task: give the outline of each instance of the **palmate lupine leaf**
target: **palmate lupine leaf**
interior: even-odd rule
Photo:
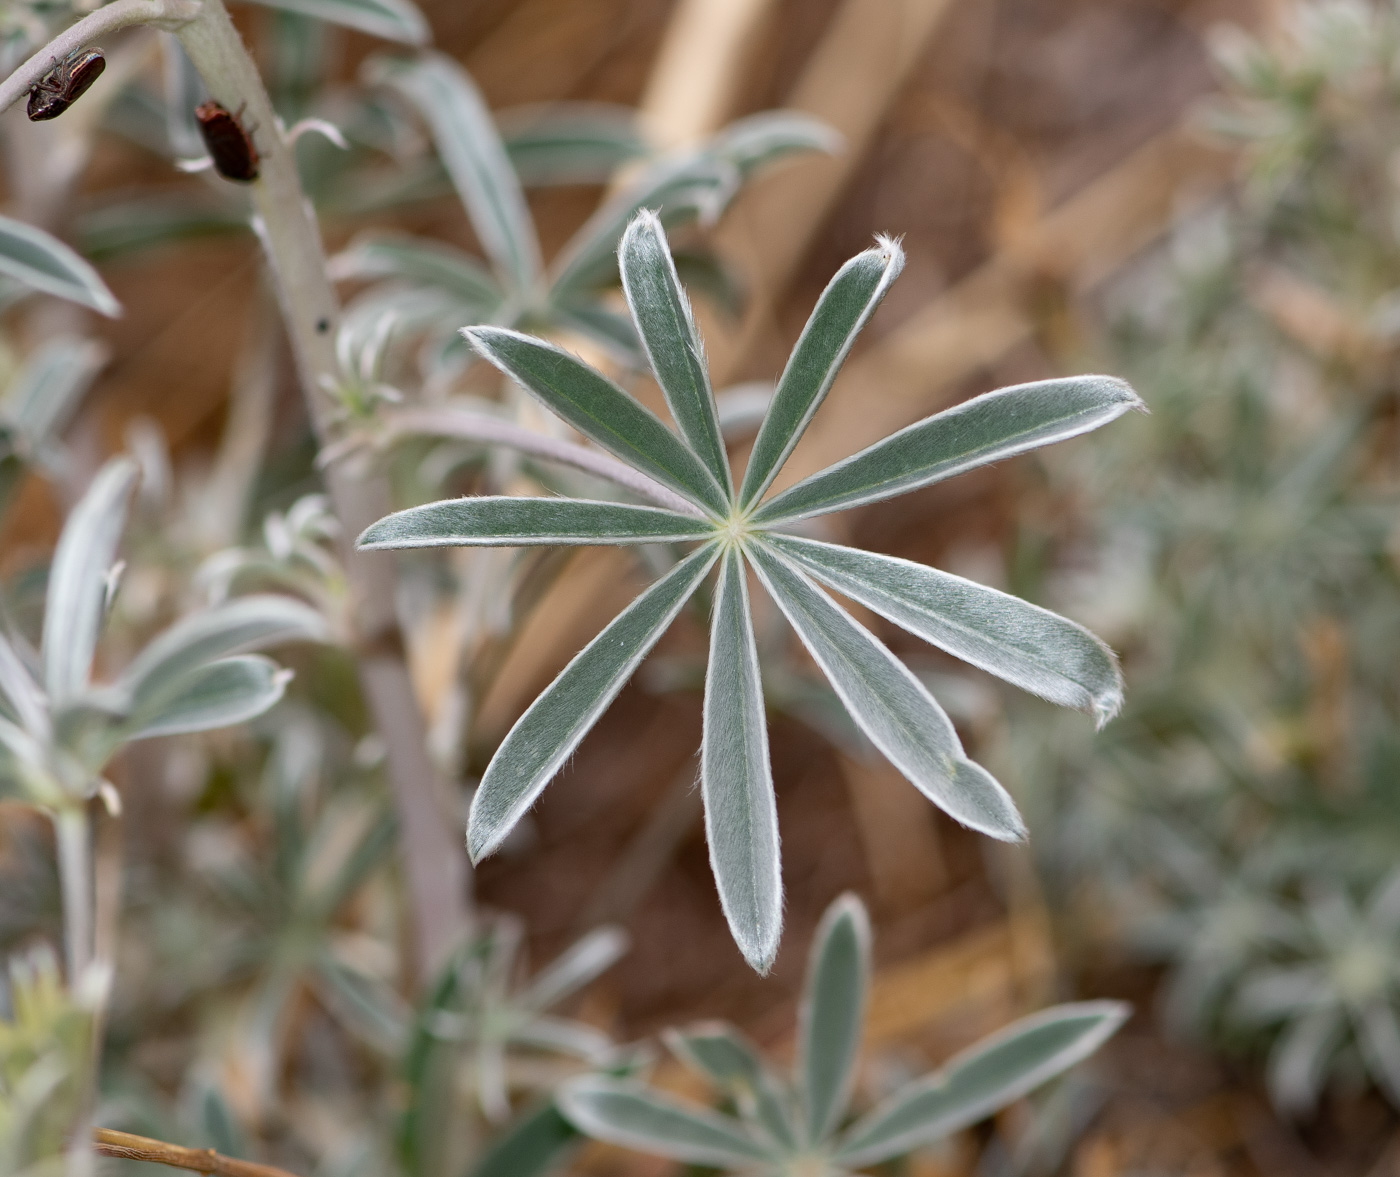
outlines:
[[[497,122],[510,159],[520,181],[527,186],[606,183],[623,163],[645,156],[649,149],[635,108],[603,102],[571,101],[524,106],[497,112]]]
[[[644,210],[619,230],[621,272],[632,317],[680,435],[606,377],[553,344],[496,326],[476,326],[462,332],[478,352],[591,440],[700,508],[703,516],[584,500],[471,498],[410,509],[379,521],[360,538],[361,546],[381,548],[482,544],[696,542],[701,545],[598,636],[520,718],[489,764],[469,817],[468,844],[475,859],[495,848],[559,769],[717,560],[721,570],[713,608],[701,755],[701,779],[712,868],[731,932],[751,966],[770,968],[781,931],[781,870],[763,698],[749,607],[747,573],[752,569],[784,612],[858,726],[915,786],[955,819],[999,839],[1019,839],[1025,828],[1011,798],[992,776],[966,756],[952,723],[919,679],[813,581],[812,576],[958,657],[1058,703],[1083,708],[1102,722],[1118,709],[1122,683],[1111,651],[1078,625],[1013,597],[909,562],[782,534],[778,529],[803,518],[887,498],[959,472],[1091,430],[1141,403],[1129,387],[1112,377],[1088,376],[1045,381],[992,392],[912,426],[761,503],[826,395],[855,339],[902,267],[903,251],[888,237],[844,265],[823,293],[768,404],[742,485],[734,492],[703,347],[667,245],[662,217]],[[840,1117],[844,1101],[839,1042],[808,1043],[814,1061],[805,1113],[819,1131]],[[779,1116],[767,1132],[777,1140]]]
[[[855,1167],[879,1163],[941,1139],[983,1119],[1094,1053],[1125,1022],[1129,1008],[1116,1001],[1094,1001],[1061,1005],[1022,1019],[952,1059],[945,1068],[897,1092],[847,1130],[836,1154],[841,1163]]]
[[[795,347],[780,378],[753,447],[738,500],[750,507],[760,498],[794,448],[831,387],[855,339],[903,267],[904,253],[897,243],[885,239],[878,248],[868,250],[845,263],[824,290]]]
[[[133,713],[126,738],[131,740],[203,731],[235,725],[256,717],[276,704],[284,693],[291,674],[269,659],[258,654],[223,659],[202,666],[183,676],[176,684],[179,691],[153,701]]]
[[[798,1115],[783,1083],[736,1029],[709,1022],[665,1033],[668,1048],[732,1099],[736,1115],[684,1103],[639,1081],[585,1077],[567,1083],[558,1096],[559,1107],[576,1128],[596,1138],[629,1148],[760,1177],[792,1177],[796,1174],[838,1174],[895,1159],[988,1117],[1088,1057],[1121,1026],[1129,1011],[1122,1003],[1103,1001],[1060,1005],[1025,1018],[965,1050],[941,1070],[906,1084],[844,1130],[863,1031],[865,999],[871,972],[868,914],[858,898],[847,893],[830,905],[820,922],[807,969],[799,1031],[799,1054],[791,1081],[800,1105]]]
[[[571,1082],[557,1098],[567,1118],[583,1132],[624,1146],[691,1164],[733,1168],[753,1167],[756,1163],[777,1161],[781,1155],[749,1135],[731,1119],[679,1101],[633,1082],[599,1076]]]
[[[739,1107],[781,1147],[794,1148],[800,1143],[792,1102],[779,1079],[769,1070],[753,1045],[736,1028],[716,1021],[665,1031],[665,1040],[671,1052],[731,1097]]]
[[[366,281],[380,279],[401,279],[432,287],[454,295],[483,318],[488,318],[502,300],[501,290],[492,275],[470,255],[443,242],[409,235],[380,232],[360,236],[330,261],[329,270],[335,280]]]

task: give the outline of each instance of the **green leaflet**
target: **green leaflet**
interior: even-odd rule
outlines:
[[[523,294],[532,291],[541,273],[540,249],[526,201],[491,116],[472,79],[456,62],[440,53],[428,52],[415,59],[375,58],[366,66],[371,80],[393,87],[415,104],[431,129],[438,152],[465,206],[481,244],[512,293]]]
[[[792,486],[760,506],[754,520],[768,524],[799,519],[894,497],[974,468],[1090,431],[1143,404],[1125,382],[1108,376],[1081,376],[1017,385],[987,393],[902,429],[851,457]]]
[[[865,251],[843,265],[824,290],[787,362],[755,441],[738,499],[747,509],[757,502],[774,479],[829,391],[856,338],[903,267],[904,253],[896,241],[883,240],[879,247]]]
[[[108,572],[113,563],[124,528],[129,497],[138,477],[138,468],[130,458],[118,457],[106,462],[66,521],[50,568],[42,641],[45,686],[54,705],[72,701],[86,686],[104,617]]]
[[[431,503],[390,514],[368,527],[356,543],[361,550],[415,548],[441,546],[481,546],[630,544],[695,540],[713,533],[713,527],[703,520],[656,508],[598,501],[539,497],[474,496]]]
[[[481,317],[489,318],[502,300],[501,290],[492,275],[470,255],[439,241],[402,234],[376,233],[359,237],[333,259],[329,267],[333,277],[340,280],[400,279],[434,287],[455,295]]]
[[[572,101],[525,106],[497,112],[497,123],[513,167],[522,184],[533,186],[605,183],[622,164],[646,155],[649,150],[635,108],[602,102]]]
[[[495,753],[473,800],[468,823],[468,849],[476,862],[498,846],[582,740],[674,618],[716,559],[717,551],[711,545],[692,554],[640,596],[579,653],[518,720]]]
[[[178,682],[179,692],[154,701],[134,713],[124,738],[131,740],[210,730],[242,723],[265,712],[282,698],[290,673],[261,655],[247,655],[214,661],[185,674]]]
[[[625,297],[637,324],[645,351],[681,434],[719,482],[728,497],[733,491],[727,454],[721,433],[700,337],[688,299],[680,284],[661,222],[655,213],[644,210],[628,225],[619,250],[620,267]]]
[[[1002,841],[1024,838],[1024,826],[1011,798],[986,770],[967,759],[950,720],[919,681],[887,648],[839,607],[828,596],[773,549],[760,541],[751,546],[751,558],[763,581],[865,735],[917,787],[937,805],[961,823]]]
[[[814,150],[833,151],[837,144],[833,131],[806,114],[774,110],[737,121],[697,148],[680,150],[652,163],[641,175],[605,203],[587,221],[552,264],[552,297],[557,301],[573,299],[583,291],[611,282],[616,274],[614,253],[628,225],[640,209],[656,209],[664,225],[673,226],[698,219],[715,220],[751,172],[791,152]]]
[[[761,974],[768,972],[776,955],[782,925],[782,888],[776,808],[767,741],[767,723],[743,559],[733,547],[724,554],[713,608],[710,651],[705,683],[701,769],[701,782],[710,859],[723,908],[733,936],[748,962]]]
[[[0,216],[0,274],[7,275],[38,291],[72,301],[112,318],[120,316],[120,305],[95,269],[67,245],[41,229],[7,217]]]
[[[501,328],[479,326],[463,329],[463,334],[484,358],[522,385],[548,407],[602,447],[692,501],[723,517],[728,503],[719,482],[695,454],[651,412],[586,363],[559,348],[528,335]]]
[[[523,1006],[542,1011],[556,1004],[593,981],[624,955],[629,945],[629,937],[625,931],[615,925],[593,929],[533,977],[518,999]]]
[[[1121,1002],[1099,1001],[1061,1005],[1027,1017],[982,1041],[949,1062],[944,1069],[897,1092],[850,1128],[835,1155],[840,1162],[853,1168],[874,1164],[943,1138],[990,1115],[1092,1054],[1120,1027],[1130,1011]]]
[[[1100,725],[1116,714],[1122,702],[1122,679],[1113,652],[1093,634],[1075,623],[1021,599],[930,567],[897,558],[791,536],[772,535],[768,542],[827,585],[949,653],[1050,701],[1092,713]]]
[[[834,902],[823,915],[812,949],[800,1013],[798,1073],[801,1079],[808,1142],[814,1144],[824,1139],[842,1119],[849,1102],[862,1034],[869,973],[870,934],[869,917],[857,897],[847,893]]]
[[[700,1023],[678,1030],[667,1030],[664,1036],[668,1048],[680,1059],[709,1078],[714,1084],[732,1096],[745,1115],[759,1123],[779,1146],[793,1148],[798,1142],[789,1099],[780,1082],[769,1072],[757,1050],[736,1028],[723,1023]]]
[[[289,640],[324,640],[326,635],[323,617],[308,605],[293,598],[270,594],[258,594],[234,599],[180,619],[152,640],[130,664],[115,685],[124,702],[138,710],[152,706],[154,701],[183,692],[184,677],[209,662]]]
[[[702,1108],[689,1106],[634,1082],[591,1076],[566,1085],[558,1097],[560,1108],[574,1125],[591,1136],[688,1163],[726,1167],[746,1167],[773,1157],[765,1148],[746,1134],[734,1121]]]

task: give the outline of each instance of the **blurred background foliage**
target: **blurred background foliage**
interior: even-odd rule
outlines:
[[[343,650],[307,645],[278,653],[298,673],[278,709],[247,728],[133,744],[110,769],[126,808],[97,827],[98,931],[115,943],[98,1122],[319,1175],[521,1173],[547,1161],[582,1174],[661,1173],[654,1163],[578,1142],[539,1094],[583,1067],[651,1067],[650,1051],[617,1046],[700,1017],[724,1017],[785,1058],[807,945],[828,902],[846,888],[866,896],[879,937],[861,1091],[874,1098],[1051,996],[1129,997],[1139,1014],[1092,1066],[953,1143],[900,1162],[908,1175],[1393,1173],[1400,1084],[1400,526],[1394,374],[1400,310],[1400,8],[1387,0],[769,1],[725,6],[655,0],[483,0],[422,5],[439,49],[468,69],[494,112],[546,260],[588,236],[595,211],[687,143],[710,145],[675,230],[739,439],[828,274],[879,231],[903,233],[910,263],[796,458],[807,470],[971,392],[1063,371],[1105,370],[1131,379],[1153,411],[1085,442],[837,522],[835,535],[1004,587],[1090,624],[1121,652],[1128,684],[1125,712],[1101,733],[879,632],[935,687],[974,753],[1017,793],[1033,831],[1028,851],[986,847],[920,806],[845,726],[777,615],[761,620],[791,930],[771,980],[753,978],[729,943],[709,882],[694,782],[702,618],[678,626],[508,847],[473,879],[482,923],[435,988],[416,977],[384,757]],[[97,261],[128,312],[114,325],[0,291],[3,620],[38,645],[47,563],[61,517],[107,452],[126,446],[143,467],[102,662],[115,667],[190,605],[250,590],[292,593],[343,633],[346,587],[305,421],[236,191],[174,172],[170,161],[196,154],[179,65],[135,37],[115,48],[85,127],[3,125],[6,211],[53,230]],[[423,122],[355,79],[380,42],[285,12],[238,10],[286,122],[321,116],[345,131],[348,152],[308,134],[297,149],[349,296],[346,412],[392,414],[402,392],[472,396],[471,409],[544,428],[470,372],[444,325],[500,309],[502,296]],[[413,674],[456,810],[513,717],[640,580],[628,557],[485,552],[406,564],[402,588]],[[50,1110],[72,1095],[103,994],[59,986],[60,902],[47,823],[0,801],[0,948],[10,960],[0,1027],[0,1137],[52,1155]],[[390,447],[366,436],[339,458],[389,472],[403,501],[524,481],[576,491],[587,478],[459,439],[428,439],[404,426]],[[779,106],[834,126],[845,147],[737,179],[722,127]],[[589,307],[564,306],[570,343],[623,368],[632,354],[601,275],[588,274]],[[66,3],[17,0],[0,8],[0,73],[72,16]],[[658,1065],[653,1080],[693,1096],[683,1075]],[[561,137],[559,99],[586,100]]]

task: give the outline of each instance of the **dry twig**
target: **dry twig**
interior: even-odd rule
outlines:
[[[93,1151],[103,1157],[155,1163],[217,1177],[296,1177],[288,1171],[272,1166],[225,1157],[211,1149],[193,1149],[111,1129],[95,1128],[93,1132]]]

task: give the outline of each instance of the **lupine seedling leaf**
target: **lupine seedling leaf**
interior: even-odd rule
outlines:
[[[754,647],[748,580],[752,571],[773,596],[862,732],[930,800],[963,824],[1003,840],[1024,837],[1024,826],[1011,798],[988,772],[968,758],[950,720],[921,681],[817,584],[817,579],[954,655],[1052,701],[1087,710],[1102,724],[1116,712],[1122,695],[1118,665],[1109,649],[1078,625],[1013,597],[916,564],[788,534],[801,519],[899,495],[945,477],[1094,429],[1142,403],[1125,383],[1104,375],[1053,379],[992,392],[925,419],[766,500],[762,499],[832,386],[851,346],[903,265],[902,249],[888,237],[844,265],[823,293],[769,401],[743,481],[735,492],[702,345],[666,241],[663,217],[644,210],[620,225],[613,210],[596,225],[597,240],[620,241],[620,267],[634,324],[678,429],[673,430],[605,376],[553,344],[496,326],[467,327],[462,333],[479,353],[585,436],[694,506],[694,514],[573,499],[480,497],[415,507],[379,520],[360,539],[362,547],[673,542],[698,546],[601,633],[517,721],[488,766],[468,819],[468,846],[475,860],[495,849],[539,795],[715,564],[721,568],[713,608],[701,754],[701,783],[712,866],[730,930],[749,963],[766,972],[777,950],[782,910],[781,871],[761,679]],[[845,1097],[838,1038],[808,1041],[816,1102],[803,1105],[813,1131],[823,1131],[841,1115]],[[755,125],[730,136],[728,165],[740,171],[786,141],[784,129]],[[602,1095],[598,1106],[625,1109],[634,1133],[644,1135],[671,1113]],[[674,164],[673,181],[722,184],[712,157]],[[579,253],[559,264],[587,268]]]
[[[735,1104],[737,1115],[720,1114],[679,1100],[635,1080],[588,1076],[567,1083],[557,1097],[560,1109],[578,1130],[603,1141],[676,1160],[764,1177],[819,1174],[835,1177],[891,1160],[938,1141],[989,1116],[1090,1056],[1120,1027],[1130,1011],[1121,1002],[1095,1001],[1059,1005],[1023,1019],[961,1052],[942,1069],[906,1084],[848,1127],[843,1127],[854,1086],[871,965],[868,915],[858,897],[839,896],[821,919],[809,962],[800,1017],[798,1057],[788,1090],[736,1029],[713,1022],[667,1032],[666,1043],[683,1062],[702,1073]]]

